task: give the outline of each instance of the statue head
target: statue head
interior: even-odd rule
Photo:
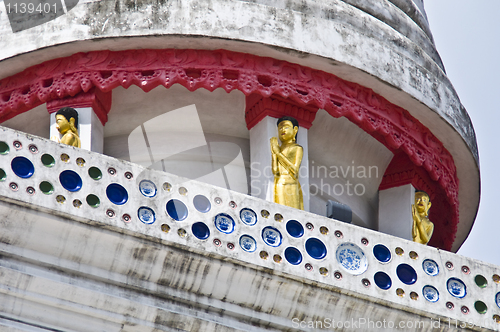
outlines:
[[[78,112],[74,108],[68,107],[63,107],[56,112],[56,127],[63,136],[68,130],[74,131],[73,132],[77,133],[78,123]]]
[[[420,215],[427,216],[429,210],[431,206],[431,203],[429,195],[424,191],[417,190],[415,193],[415,206],[417,210]]]
[[[279,138],[282,142],[289,141],[295,141],[297,133],[298,133],[299,125],[298,121],[294,118],[289,116],[285,116],[278,119],[277,124],[279,136]]]

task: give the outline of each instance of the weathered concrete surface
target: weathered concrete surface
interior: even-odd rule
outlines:
[[[271,1],[266,0],[246,1],[229,0],[197,1],[118,1],[82,2],[65,15],[43,25],[12,34],[5,12],[1,12],[0,39],[1,58],[0,77],[6,77],[42,61],[83,51],[106,49],[119,50],[131,48],[194,48],[215,49],[222,48],[285,60],[329,72],[372,89],[390,101],[406,109],[437,136],[454,157],[460,183],[460,223],[453,250],[457,250],[468,234],[476,214],[479,202],[479,168],[475,135],[469,118],[445,73],[426,27],[421,1],[381,1],[374,5],[372,1],[332,1],[325,3],[314,1]]]
[[[422,324],[417,328],[406,329],[414,331],[435,331],[432,321],[442,319],[441,331],[455,331],[446,322],[448,317],[437,314],[430,315],[404,306],[404,302],[413,301],[408,298],[399,305],[391,304],[384,300],[382,290],[378,300],[342,289],[342,283],[335,287],[309,281],[214,255],[206,254],[184,247],[180,247],[153,239],[149,240],[39,212],[0,201],[2,233],[0,237],[0,307],[2,328],[17,326],[20,331],[47,331],[169,331],[312,331],[320,329],[306,327],[309,322],[343,322],[363,322],[355,331],[373,331],[371,324]],[[487,331],[476,326],[473,330]]]

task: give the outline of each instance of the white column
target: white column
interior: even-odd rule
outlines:
[[[411,205],[414,204],[415,188],[410,184],[379,191],[379,231],[383,233],[392,235],[409,240],[412,240],[412,230],[413,220],[411,210]]]
[[[277,118],[267,116],[256,125],[250,129],[250,140],[251,184],[251,195],[272,202],[274,197],[274,178],[272,172],[272,162],[270,144],[270,137],[278,137],[277,126]],[[300,126],[297,137],[297,143],[303,147],[303,157],[299,174],[299,179],[302,189],[304,201],[304,210],[309,212],[309,186],[308,167],[309,163],[308,158],[308,130]]]
[[[91,107],[86,107],[82,108],[75,108],[78,113],[79,120],[78,121],[78,128],[81,144],[81,148],[95,152],[103,153],[103,125]],[[56,128],[55,116],[56,112],[50,114],[50,137],[56,136],[60,138],[61,136]]]

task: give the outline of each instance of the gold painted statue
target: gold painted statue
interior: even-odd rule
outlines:
[[[272,169],[274,176],[274,201],[280,204],[303,210],[304,209],[303,196],[299,180],[299,171],[303,155],[303,149],[300,145],[296,144],[296,137],[299,126],[298,121],[292,117],[285,116],[277,120],[279,139],[281,142],[281,146],[278,145],[278,140],[275,136],[270,139],[272,158]]]
[[[80,148],[81,147],[81,143],[78,132],[78,112],[74,108],[68,107],[63,107],[57,111],[56,116],[56,127],[61,135],[61,139],[55,136],[51,137],[51,140],[64,144]]]
[[[426,192],[422,191],[416,191],[415,196],[415,204],[412,204],[412,210],[413,222],[412,233],[413,241],[419,243],[426,245],[430,240],[433,233],[434,228],[434,224],[428,219],[428,212],[431,206],[430,197]]]

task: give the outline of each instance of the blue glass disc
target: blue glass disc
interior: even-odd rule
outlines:
[[[313,258],[318,260],[323,258],[327,255],[327,251],[326,247],[323,242],[316,238],[309,238],[306,242],[305,247],[308,254]]]
[[[281,245],[282,240],[282,236],[280,232],[276,228],[268,226],[269,227],[265,227],[262,231],[262,237],[264,242],[268,245],[272,247],[277,247]]]
[[[285,257],[288,262],[293,265],[297,265],[301,263],[302,261],[302,255],[300,251],[296,248],[292,247],[288,247],[285,251]]]
[[[243,208],[240,212],[240,218],[243,223],[247,225],[252,226],[256,224],[258,219],[257,218],[257,214],[252,210],[248,208]]]
[[[167,202],[166,207],[167,212],[171,218],[177,221],[181,221],[187,218],[188,214],[188,210],[185,204],[179,200],[176,199],[172,199]]]
[[[140,221],[146,224],[152,224],[154,223],[156,219],[154,211],[151,208],[147,207],[140,207],[138,210],[138,217]]]
[[[205,223],[201,222],[197,222],[192,225],[192,231],[194,236],[201,240],[204,240],[208,238],[210,234],[210,231],[208,227]]]
[[[209,199],[202,195],[196,195],[193,200],[193,203],[196,209],[200,212],[204,213],[209,212],[211,208],[211,204],[209,200]]]
[[[11,167],[14,173],[18,176],[22,178],[29,178],[33,175],[34,171],[34,166],[30,160],[24,157],[20,156],[18,156],[13,159],[11,163]]]
[[[392,285],[392,281],[391,279],[385,272],[379,271],[374,276],[374,281],[377,286],[382,289],[385,290],[389,289]]]
[[[299,222],[295,220],[289,220],[286,225],[287,232],[293,237],[298,238],[300,238],[304,233],[304,229],[300,222]]]
[[[229,234],[233,232],[235,227],[235,223],[233,218],[229,215],[224,213],[219,213],[221,214],[216,215],[214,219],[214,223],[217,229],[221,232],[227,234]]]
[[[414,284],[417,280],[417,274],[415,270],[409,265],[407,264],[401,264],[397,266],[396,272],[397,274],[399,279],[404,283],[408,285],[410,285]]]
[[[124,187],[116,183],[109,184],[106,190],[106,194],[108,198],[112,203],[117,205],[121,205],[125,204],[128,200],[128,193]]]
[[[255,239],[249,235],[242,235],[240,238],[239,242],[240,246],[244,251],[249,252],[253,252],[256,250],[257,246]]]
[[[62,186],[67,190],[71,192],[75,192],[80,190],[82,186],[82,180],[80,176],[75,172],[71,170],[66,170],[62,172],[61,172],[59,176],[59,179]]]
[[[373,253],[376,259],[383,263],[386,263],[390,261],[391,257],[391,253],[389,249],[385,246],[381,244],[376,244],[373,249]]]

